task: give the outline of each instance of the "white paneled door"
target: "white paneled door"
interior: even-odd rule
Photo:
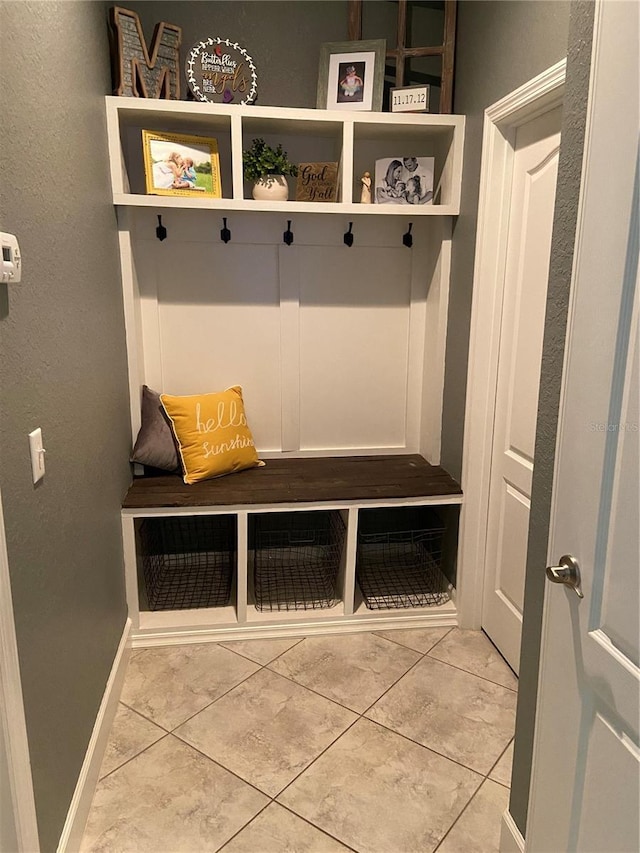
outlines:
[[[597,3],[583,173],[566,346],[553,491],[549,561],[556,566],[563,555],[573,555],[580,568],[583,599],[570,586],[547,583],[541,651],[540,679],[526,844],[527,852],[636,853],[640,848],[639,804],[640,798],[639,540],[640,508],[638,289],[639,215],[638,128],[639,124],[638,3]]]
[[[516,672],[519,662],[530,503],[534,457],[535,433],[547,287],[560,137],[561,107],[556,107],[518,127],[515,134],[499,347],[489,499],[482,626]]]

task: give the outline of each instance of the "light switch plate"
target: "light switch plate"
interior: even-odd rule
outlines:
[[[45,452],[43,445],[42,432],[40,427],[29,433],[29,442],[31,459],[32,475],[34,484],[43,478],[45,473],[45,465],[44,458]]]

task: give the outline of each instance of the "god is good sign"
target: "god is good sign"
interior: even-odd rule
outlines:
[[[236,42],[220,38],[208,38],[193,46],[188,55],[186,65],[186,75],[189,87],[196,100],[215,103],[251,104],[255,98],[257,89],[257,77],[255,65],[247,52]]]

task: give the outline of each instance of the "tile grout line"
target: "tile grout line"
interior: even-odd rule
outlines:
[[[255,821],[257,817],[261,814],[271,805],[273,801],[269,800],[248,822],[244,824],[228,839],[219,847],[216,849],[215,853],[221,853],[235,838]]]
[[[340,702],[335,699],[330,698],[314,689],[297,681],[292,677],[283,673],[270,669],[268,665],[265,668],[272,674],[283,678],[293,684],[307,691],[324,700],[332,703],[343,709],[359,716],[361,713]]]
[[[361,718],[359,716],[349,724],[349,726],[333,739],[318,755],[277,793],[273,799],[280,805],[284,805],[276,799],[279,797],[308,770],[317,762],[319,758],[323,755],[332,747],[354,726],[358,723]],[[290,811],[294,810],[290,807],[288,807]]]
[[[194,751],[222,770],[235,777],[236,779],[252,788],[258,793],[272,801],[271,795],[266,793],[255,785],[254,783],[248,781],[221,763],[205,753],[195,745],[187,741],[178,734],[174,733],[169,733],[181,743]]]
[[[404,648],[407,648],[420,654],[425,655],[438,645],[454,628],[456,626],[444,627],[446,633],[431,646],[427,651],[423,652],[418,649],[405,645],[399,641],[387,636],[382,636],[382,632],[378,631],[370,632],[383,639],[385,639]],[[405,629],[398,629],[401,630],[425,630],[420,628],[407,628]],[[429,628],[427,626],[426,630],[439,630],[436,628]],[[394,633],[391,630],[384,633]]]
[[[157,740],[147,746],[113,769],[103,776],[99,778],[98,783],[103,781],[124,767],[156,745],[171,735],[171,733],[164,730],[164,734]],[[92,799],[92,806],[93,804],[93,797]],[[95,798],[95,791],[94,796]]]
[[[421,653],[416,650],[412,650],[421,656],[373,702],[362,712],[361,716],[363,716],[369,712],[377,703],[407,675],[425,658],[429,651]],[[431,648],[435,647],[436,643]]]
[[[308,690],[318,696],[360,716],[365,714],[393,687],[429,653],[416,650],[393,641],[388,641],[406,650],[411,651],[421,656],[387,688],[367,707],[362,711],[358,711],[351,707],[344,704],[336,699],[328,697],[313,688],[298,681],[292,676],[277,671],[269,669],[270,672],[279,675],[295,684]],[[269,663],[264,666],[270,669],[270,665],[279,658],[275,658]],[[379,639],[386,640],[387,638],[381,637],[373,632],[366,632],[364,633],[375,634]],[[428,651],[435,647],[440,640],[438,640]],[[281,657],[288,652],[284,652],[277,657]],[[453,629],[449,628],[447,633]]]
[[[292,646],[285,650],[274,658],[267,664],[262,665],[258,664],[259,669],[252,673],[241,682],[231,688],[224,694],[214,700],[201,710],[203,711],[210,707],[225,696],[260,672],[265,670],[274,675],[282,677],[303,690],[308,690],[326,701],[331,702],[353,714],[357,714],[356,719],[351,722],[348,727],[338,734],[319,754],[273,797],[236,773],[232,770],[209,756],[177,733],[177,729],[196,716],[202,711],[199,711],[177,726],[169,734],[173,735],[186,745],[190,747],[220,767],[252,787],[264,796],[269,797],[271,802],[275,802],[277,797],[304,772],[328,749],[357,722],[360,717],[357,712],[343,706],[324,696],[273,670],[268,669],[269,665],[305,640],[307,638],[303,637]]]
[[[458,665],[445,661],[430,654],[433,649],[432,649],[424,655],[429,657],[433,660],[451,667],[460,671],[466,673],[482,680],[503,688],[512,692],[518,695],[518,689],[507,686],[484,676],[466,669]]]
[[[425,656],[435,649],[453,630],[460,630],[458,626],[454,626],[449,629],[445,635],[441,638],[432,646],[424,653]]]
[[[317,826],[311,821],[303,816],[298,814],[290,807],[275,800],[273,802],[293,815],[308,824],[315,829],[326,835],[333,840],[340,844],[353,853],[360,853],[356,849],[352,847],[344,841],[333,835],[328,831]]]
[[[139,710],[129,705],[121,699],[118,700],[126,707],[140,715],[146,720],[158,726],[169,733],[173,733],[175,729],[187,722],[203,710],[207,708],[212,704],[217,701],[237,686],[245,681],[262,668],[262,665],[232,651],[245,661],[252,663],[259,668],[244,678],[239,682],[228,689],[222,694],[209,702],[202,708],[190,715],[184,720],[173,727],[168,729]],[[207,648],[214,645],[220,647],[220,643],[216,642],[206,644]],[[185,646],[189,645],[196,646],[205,644],[185,644]],[[225,649],[228,652],[233,650]],[[171,648],[170,646],[165,648]]]
[[[251,673],[240,681],[230,687],[214,699],[179,723],[171,729],[171,733],[175,733],[177,729],[184,725],[227,695],[232,691],[243,684],[263,669],[264,667],[257,663],[258,669]]]
[[[266,663],[264,665],[243,656],[238,652],[234,652],[230,648],[226,651],[231,651],[246,660],[247,660],[259,667],[258,669],[248,675],[246,678],[234,685],[222,694],[202,708],[171,729],[166,728],[157,722],[126,703],[120,699],[117,701],[130,711],[136,714],[149,723],[159,728],[164,733],[157,740],[145,747],[130,758],[123,762],[103,776],[99,778],[98,782],[106,778],[116,771],[144,753],[151,747],[163,740],[168,735],[173,735],[177,738],[184,744],[194,749],[198,752],[227,771],[228,769],[201,752],[190,743],[176,733],[177,729],[214,704],[220,699],[242,684],[254,675],[267,667]],[[302,642],[306,638],[300,638],[290,649]],[[256,788],[261,793],[266,796],[268,795]],[[275,660],[281,655],[277,655],[273,660]],[[280,654],[285,654],[288,649]],[[202,644],[192,644],[196,646]],[[218,642],[214,645],[220,645]],[[234,772],[229,770],[228,772]]]
[[[432,852],[437,853],[437,851],[441,846],[445,840],[470,806],[473,801],[476,797],[481,787],[486,781],[486,777],[484,777],[468,801],[446,831]]]
[[[405,740],[454,764],[478,776],[483,780],[487,777],[481,772],[464,764],[458,760],[442,753],[437,751],[435,748],[427,746],[400,732],[395,730],[385,724],[367,717],[363,717],[366,721],[378,726],[393,734],[397,735]]]
[[[486,778],[490,778],[490,775],[493,771],[497,765],[502,759],[514,741],[515,735],[514,735],[509,742],[503,751],[497,759],[487,774]],[[505,787],[511,788],[511,784],[507,785],[504,783],[498,782],[498,780],[492,779],[490,780],[497,782]]]
[[[153,725],[159,728],[166,733],[170,733],[170,730],[150,718],[135,708],[129,705],[120,699],[118,704],[121,704],[131,712],[136,714],[141,717],[144,721]]]
[[[262,667],[265,667],[285,654],[290,651],[306,639],[306,637],[301,637],[295,641],[292,645],[277,655],[272,659],[263,664],[261,661],[257,661],[237,650],[230,648],[228,644],[235,642],[260,642],[260,640],[252,640],[244,641],[240,640],[223,642],[217,644],[253,663]],[[279,638],[270,638],[266,641],[270,639],[281,639]]]
[[[501,653],[499,651],[497,647],[482,628],[479,630],[474,632],[482,635],[491,645],[505,665],[518,681],[518,677]],[[508,687],[483,676],[478,675],[477,673],[471,672],[455,665],[456,664],[448,664],[460,670],[484,679],[491,682],[517,693],[518,691],[518,687],[512,688]],[[436,643],[426,654],[429,654],[446,638],[444,637],[439,640]],[[435,660],[438,660],[443,663],[449,663],[440,659],[434,657]],[[458,627],[457,630],[465,630]]]

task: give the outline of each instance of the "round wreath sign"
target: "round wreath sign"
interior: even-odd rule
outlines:
[[[216,38],[208,38],[195,45],[189,52],[186,64],[186,74],[189,87],[195,99],[206,102],[251,104],[255,98],[257,87],[257,76],[254,62],[244,48],[228,39]]]

